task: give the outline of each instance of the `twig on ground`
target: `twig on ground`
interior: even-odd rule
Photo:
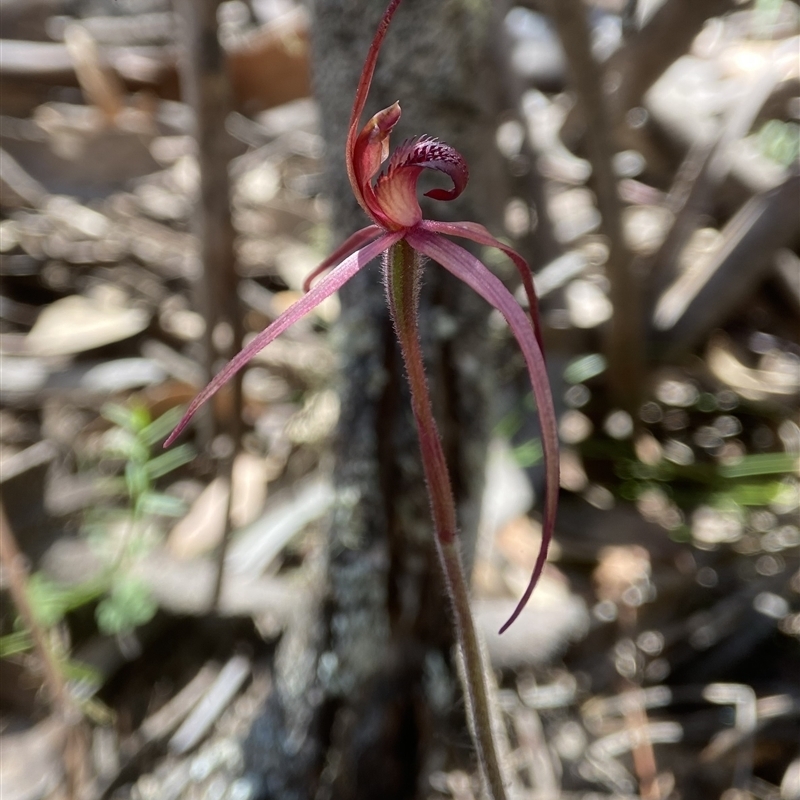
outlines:
[[[105,800],[118,788],[121,783],[135,774],[142,761],[180,725],[208,692],[219,674],[219,669],[207,663],[198,672],[190,682],[157,711],[146,718],[126,748],[127,755],[114,774],[107,777],[104,783],[97,787],[98,800]]]
[[[548,747],[540,716],[536,710],[521,705],[512,712],[514,727],[519,749],[523,753],[531,786],[535,788],[538,797],[542,800],[556,800],[561,793],[560,781],[556,774],[551,754]]]
[[[634,738],[635,743],[632,747],[632,757],[634,770],[639,784],[639,790],[642,800],[661,800],[662,795],[657,778],[658,774],[653,744],[648,734],[649,728],[649,722],[646,707],[642,701],[641,690],[629,692],[631,702],[623,707],[623,715],[627,729],[631,731],[632,736],[638,733]]]
[[[211,728],[236,695],[251,673],[251,662],[243,656],[235,655],[225,665],[202,699],[193,710],[170,740],[168,749],[174,754],[184,754],[193,749],[207,735]]]
[[[12,207],[17,205],[26,206],[36,209],[44,206],[49,196],[47,190],[38,181],[28,174],[22,166],[5,150],[0,149],[0,206],[8,205]]]
[[[74,66],[76,75],[86,101],[101,110],[109,123],[113,123],[117,116],[125,106],[124,89],[117,75],[102,62],[101,53],[94,38],[88,30],[78,23],[72,23],[67,26],[64,35],[66,47]]]
[[[734,725],[736,730],[740,735],[739,748],[731,787],[740,791],[741,795],[745,793],[753,771],[754,751],[755,744],[754,737],[757,721],[757,699],[753,686],[731,683],[714,683],[706,687],[703,693],[705,699],[712,703],[723,705],[733,705],[735,709]],[[701,759],[708,757],[709,745],[701,755]]]

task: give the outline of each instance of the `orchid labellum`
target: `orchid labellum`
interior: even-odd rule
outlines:
[[[530,269],[520,255],[493,237],[483,226],[472,222],[446,223],[423,219],[416,192],[418,179],[424,168],[441,172],[453,183],[450,189],[437,188],[425,193],[435,200],[452,200],[463,192],[468,182],[468,167],[457,150],[426,135],[404,142],[390,155],[389,138],[402,113],[398,102],[376,114],[359,131],[359,125],[381,46],[400,0],[392,0],[384,15],[371,46],[358,84],[346,142],[346,167],[355,197],[373,223],[352,235],[305,280],[305,295],[258,335],[196,396],[165,446],[174,442],[198,408],[263,348],[346,283],[375,258],[384,253],[387,295],[412,389],[412,397],[439,548],[454,546],[456,537],[455,508],[442,449],[431,410],[419,343],[417,324],[417,292],[424,257],[442,266],[477,292],[505,318],[522,351],[529,373],[540,416],[547,475],[542,544],[530,582],[516,609],[500,631],[505,630],[523,609],[542,571],[553,530],[558,491],[558,446],[555,416],[545,368],[536,301]],[[498,248],[512,260],[521,277],[529,301],[530,318],[499,279],[473,255],[447,237],[462,238],[484,246]]]

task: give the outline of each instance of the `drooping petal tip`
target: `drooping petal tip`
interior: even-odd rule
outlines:
[[[546,470],[546,486],[540,551],[527,587],[510,618],[499,631],[504,632],[517,618],[527,603],[543,571],[554,530],[559,488],[559,447],[556,417],[542,350],[533,325],[520,306],[498,278],[486,266],[470,253],[441,235],[421,226],[405,236],[412,247],[437,262],[473,289],[502,314],[518,342],[527,366],[539,413]],[[471,231],[478,237],[481,233],[477,228]]]

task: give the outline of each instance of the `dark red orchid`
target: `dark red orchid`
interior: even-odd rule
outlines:
[[[468,182],[468,168],[462,156],[450,146],[426,135],[405,142],[389,155],[389,135],[402,114],[398,102],[376,114],[358,131],[382,42],[400,0],[392,0],[382,19],[370,49],[358,84],[347,137],[345,162],[355,198],[374,223],[353,234],[307,278],[304,287],[306,294],[256,337],[199,393],[164,446],[169,446],[182,431],[196,410],[263,348],[337,290],[374,259],[402,241],[419,254],[433,260],[467,284],[503,315],[517,340],[526,361],[540,416],[547,480],[541,549],[528,587],[502,632],[515,620],[527,602],[542,571],[553,530],[558,491],[558,445],[555,415],[545,367],[536,300],[531,273],[523,257],[496,239],[481,225],[471,222],[446,223],[423,219],[416,193],[418,177],[425,168],[442,172],[452,181],[452,189],[433,189],[425,194],[435,200],[452,200],[461,194]],[[530,319],[498,278],[472,254],[442,235],[464,238],[480,245],[498,248],[510,258],[520,274],[529,303]],[[437,534],[448,541],[455,536],[454,512],[437,521]],[[427,464],[437,458],[436,447],[421,435],[423,458]],[[436,486],[429,473],[429,487],[436,510]],[[314,280],[330,269],[313,287]]]

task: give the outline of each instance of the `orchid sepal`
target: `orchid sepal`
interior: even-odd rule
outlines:
[[[531,319],[538,342],[544,359],[544,348],[541,324],[538,308],[538,300],[535,290],[531,271],[525,259],[516,251],[496,238],[481,224],[469,221],[455,222],[443,222],[431,220],[424,220],[420,227],[427,231],[465,238],[475,243],[500,250],[512,261],[521,279],[528,303]]]
[[[402,238],[402,233],[388,232],[349,256],[340,263],[312,289],[280,315],[276,320],[260,333],[227,364],[193,400],[178,424],[165,442],[164,447],[169,447],[182,432],[198,409],[238,372],[259,352],[282,333],[307,314],[340,288],[371,261]]]
[[[365,107],[367,98],[373,77],[380,49],[395,11],[400,4],[400,0],[391,0],[381,20],[368,52],[359,80],[349,123],[345,149],[345,155],[347,172],[354,195],[359,204],[369,217],[373,217],[362,193],[362,183],[357,175],[355,158],[356,144],[359,135],[358,124]]]
[[[501,628],[500,633],[506,630],[519,615],[527,603],[543,571],[554,529],[559,487],[559,449],[555,411],[540,344],[528,317],[503,284],[481,261],[458,245],[428,230],[418,229],[407,233],[406,240],[414,249],[435,261],[473,289],[502,314],[519,344],[528,369],[540,419],[546,471],[546,489],[540,550],[528,585],[511,616]]]
[[[370,225],[352,234],[332,253],[317,266],[304,280],[302,288],[304,293],[309,292],[314,281],[323,273],[375,239],[385,231],[377,225]]]
[[[453,183],[452,189],[436,188],[425,193],[435,200],[453,200],[462,192],[468,181],[468,168],[462,156],[454,148],[431,137],[425,136],[407,140],[389,157],[389,136],[402,114],[398,102],[378,112],[359,130],[358,125],[365,106],[380,48],[391,20],[400,0],[392,0],[382,19],[369,51],[358,85],[349,124],[346,145],[346,167],[354,195],[360,206],[376,224],[387,230],[408,230],[422,221],[422,214],[416,195],[417,181],[422,169],[431,169],[445,173]],[[372,182],[388,156],[387,169],[378,178],[374,187]]]

